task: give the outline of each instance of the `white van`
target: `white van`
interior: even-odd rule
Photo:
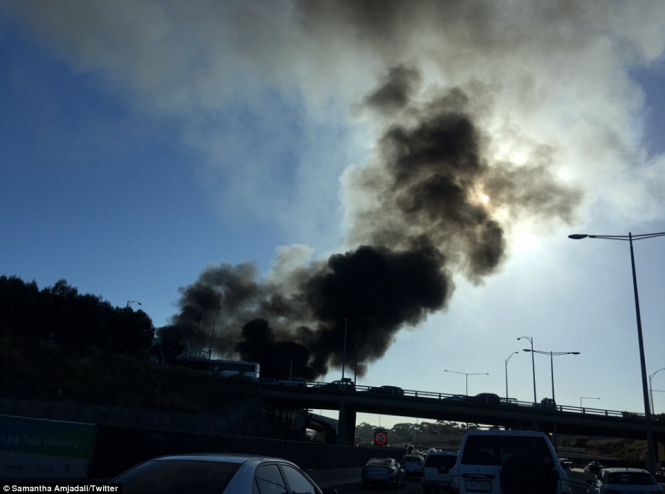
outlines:
[[[455,494],[475,494],[479,493],[506,494],[573,494],[566,475],[548,438],[545,434],[533,431],[499,430],[484,431],[474,430],[466,433],[461,445],[457,462],[452,470],[451,492]]]
[[[450,491],[452,476],[452,469],[456,463],[457,459],[457,452],[447,451],[430,451],[427,456],[424,463],[422,484],[423,494],[436,494]]]

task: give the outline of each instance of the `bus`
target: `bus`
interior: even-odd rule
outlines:
[[[202,357],[185,356],[181,356],[177,358],[179,364],[184,365],[195,370],[205,372],[223,377],[244,377],[256,382],[260,376],[260,366],[257,362],[241,361],[233,361],[217,359],[210,359]]]

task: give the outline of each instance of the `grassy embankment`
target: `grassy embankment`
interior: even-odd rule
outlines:
[[[161,366],[149,360],[103,352],[96,348],[89,348],[82,354],[73,354],[65,349],[42,342],[36,343],[25,341],[15,336],[0,335],[0,397],[6,398],[40,400],[64,400],[90,404],[146,407],[150,409],[184,413],[217,412],[228,409],[256,392],[254,387],[243,381],[217,378],[181,367]]]

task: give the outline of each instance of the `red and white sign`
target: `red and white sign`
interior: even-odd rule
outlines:
[[[382,446],[387,444],[388,440],[387,435],[385,432],[377,432],[374,437],[374,440],[375,444],[380,445]]]

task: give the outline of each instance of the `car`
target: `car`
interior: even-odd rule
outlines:
[[[572,494],[568,479],[547,436],[542,432],[519,430],[470,430],[465,434],[460,447],[457,461],[452,471],[451,491],[461,494],[487,492],[494,494],[530,493],[547,494]]]
[[[602,468],[598,473],[595,478],[587,480],[588,486],[587,494],[600,494],[623,493],[629,494],[648,493],[663,493],[662,489],[658,484],[653,476],[647,470],[636,468],[624,468],[615,467],[611,468]]]
[[[385,457],[387,458],[371,458],[362,469],[362,488],[366,489],[373,485],[384,485],[397,487],[405,485],[405,471],[397,460],[393,458]]]
[[[279,492],[283,494],[336,494],[336,489],[320,489],[314,481],[295,464],[284,459],[252,455],[213,453],[156,457],[146,461],[123,473],[110,482],[120,484],[123,494],[213,494],[247,494]]]
[[[467,401],[467,398],[470,398],[465,395],[452,395],[447,397],[443,398],[444,401],[448,401],[461,402]]]
[[[425,460],[423,456],[418,454],[410,454],[402,457],[401,464],[405,471],[405,477],[407,478],[410,476],[422,477],[423,473],[424,463]]]
[[[550,398],[543,398],[540,403],[540,408],[547,409],[554,409],[556,406],[556,401]]]
[[[490,404],[501,404],[501,399],[497,394],[491,393],[480,393],[472,397],[467,397],[467,401],[478,402]]]
[[[587,473],[595,473],[597,474],[603,467],[603,465],[596,461],[591,461],[591,462],[587,464],[584,468],[584,472]]]
[[[348,378],[342,378],[344,379],[337,380],[330,383],[327,383],[322,386],[326,389],[335,389],[344,391],[346,390],[355,391],[355,384],[352,379]]]
[[[404,391],[401,387],[385,385],[378,387],[371,387],[368,391],[372,393],[383,394],[394,396],[404,396]]]
[[[261,387],[267,387],[274,386],[278,385],[279,381],[277,379],[273,378],[260,378],[258,381],[258,385]]]
[[[431,451],[426,457],[423,470],[422,488],[424,494],[433,494],[441,492],[449,492],[452,481],[452,469],[456,464],[458,456],[456,452],[436,450],[438,451]]]
[[[665,483],[665,467],[660,467],[656,472],[655,476],[657,481],[663,483]]]
[[[307,387],[307,382],[305,379],[299,378],[288,378],[290,379],[282,380],[278,381],[278,386],[295,387]]]

